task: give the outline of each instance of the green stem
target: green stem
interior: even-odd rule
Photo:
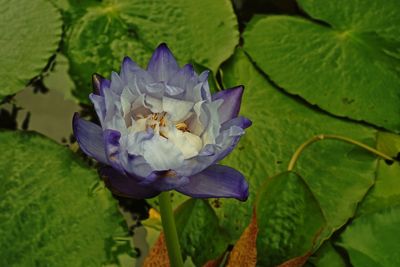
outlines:
[[[288,166],[288,171],[292,171],[294,169],[295,165],[303,150],[304,150],[309,146],[314,143],[325,139],[331,139],[338,140],[352,144],[360,147],[386,160],[393,161],[395,160],[391,157],[377,150],[362,143],[349,138],[337,135],[321,134],[311,138],[304,143],[296,150],[291,159]]]
[[[177,233],[175,223],[173,211],[171,203],[170,198],[169,192],[162,192],[159,196],[160,213],[162,221],[163,229],[167,247],[170,262],[170,266],[177,267],[183,267],[183,262]]]

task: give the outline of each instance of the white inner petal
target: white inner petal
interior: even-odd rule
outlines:
[[[181,166],[184,159],[182,152],[171,142],[167,139],[159,135],[155,135],[152,139],[144,142],[143,146],[144,152],[143,156],[150,165],[154,170],[163,170],[176,169]]]
[[[193,102],[179,100],[167,97],[163,97],[162,105],[163,111],[168,113],[171,120],[175,122],[178,122],[184,119],[192,108],[194,104]]]
[[[163,134],[167,137],[169,141],[173,143],[175,146],[179,148],[183,155],[184,159],[187,159],[196,156],[199,152],[203,146],[203,143],[200,137],[196,135],[189,132],[184,132],[179,130],[175,128],[171,128],[169,129],[162,129]]]
[[[162,101],[160,99],[146,95],[145,100],[145,102],[148,108],[154,113],[159,113],[163,111],[162,106]]]
[[[142,118],[142,119],[135,120],[137,121],[132,120],[132,125],[128,128],[129,132],[133,132],[131,133],[145,131],[147,127],[147,123],[148,119],[146,118]]]

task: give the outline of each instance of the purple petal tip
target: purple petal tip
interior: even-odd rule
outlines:
[[[93,92],[98,95],[102,95],[103,97],[104,93],[103,92],[105,88],[109,88],[110,86],[110,81],[105,78],[99,74],[95,73],[92,76],[92,82]]]
[[[248,199],[249,193],[249,186],[246,180],[243,180],[243,183],[241,185],[240,192],[241,192],[239,197],[238,200],[242,201],[246,201]]]

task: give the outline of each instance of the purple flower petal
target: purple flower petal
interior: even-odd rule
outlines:
[[[120,75],[121,79],[127,83],[130,79],[130,77],[137,71],[142,69],[132,60],[132,59],[127,56],[125,57],[124,57],[121,68],[121,72]]]
[[[111,74],[111,83],[110,90],[112,90],[115,94],[120,95],[121,95],[123,89],[125,85],[124,82],[118,74],[119,73],[113,72]]]
[[[166,191],[170,190],[175,189],[188,183],[189,181],[187,177],[178,176],[177,177],[175,172],[173,171],[153,171],[143,182],[143,184],[151,184],[152,186],[160,191]]]
[[[172,78],[169,79],[167,84],[171,86],[180,88],[186,90],[192,90],[193,87],[198,83],[198,79],[193,67],[191,64],[187,64],[177,72],[170,77]]]
[[[111,82],[100,75],[96,73],[92,75],[92,86],[95,94],[99,95],[104,96],[104,90],[106,90],[110,88]]]
[[[243,175],[234,169],[226,166],[218,165],[212,165],[200,173],[189,177],[189,183],[186,184],[176,189],[178,191],[186,195],[197,198],[235,198],[244,202],[248,197],[248,184]]]
[[[232,119],[228,121],[227,121],[221,125],[221,131],[228,129],[233,126],[237,126],[243,129],[245,129],[251,126],[252,125],[252,121],[242,116],[238,116],[238,117]]]
[[[102,125],[106,116],[106,105],[104,97],[100,95],[92,93],[92,94],[89,95],[89,97],[94,106],[96,113],[99,119]]]
[[[110,167],[106,167],[101,169],[100,168],[100,173],[104,178],[106,186],[115,194],[120,196],[132,198],[137,199],[141,199],[150,198],[155,196],[159,194],[160,192],[153,188],[149,186],[139,185],[135,177],[130,177],[122,174]]]
[[[108,164],[109,164],[114,168],[122,173],[125,173],[120,160],[121,152],[120,143],[121,133],[117,131],[109,129],[108,129],[103,132],[104,143],[106,154],[108,160]]]
[[[103,142],[103,133],[101,127],[93,123],[80,118],[78,113],[75,113],[73,119],[73,131],[78,143],[79,143],[80,147],[84,153],[100,162],[107,164],[108,161],[105,152]]]
[[[240,86],[220,91],[216,93],[212,96],[212,100],[215,101],[219,99],[223,99],[224,100],[222,104],[219,109],[220,118],[220,122],[223,123],[229,120],[238,116],[240,109],[241,102],[244,88],[243,86]]]
[[[151,73],[154,79],[159,82],[162,81],[167,82],[171,76],[179,70],[179,66],[175,59],[173,55],[165,43],[161,43],[157,48],[153,54],[148,66],[147,70]]]

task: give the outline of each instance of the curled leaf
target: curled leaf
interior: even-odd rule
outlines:
[[[278,267],[300,267],[304,265],[308,259],[312,254],[312,252],[310,251],[305,254],[301,256],[297,257],[296,257],[285,262],[279,265]]]
[[[150,251],[143,264],[143,267],[170,267],[167,248],[165,242],[165,238],[163,232],[161,232],[159,237],[158,239]]]
[[[255,267],[257,260],[257,252],[256,243],[258,231],[258,227],[257,220],[256,211],[257,210],[253,209],[253,213],[251,221],[247,228],[245,229],[240,238],[237,242],[230,255],[228,262],[227,267],[233,267],[237,266],[246,267]]]

